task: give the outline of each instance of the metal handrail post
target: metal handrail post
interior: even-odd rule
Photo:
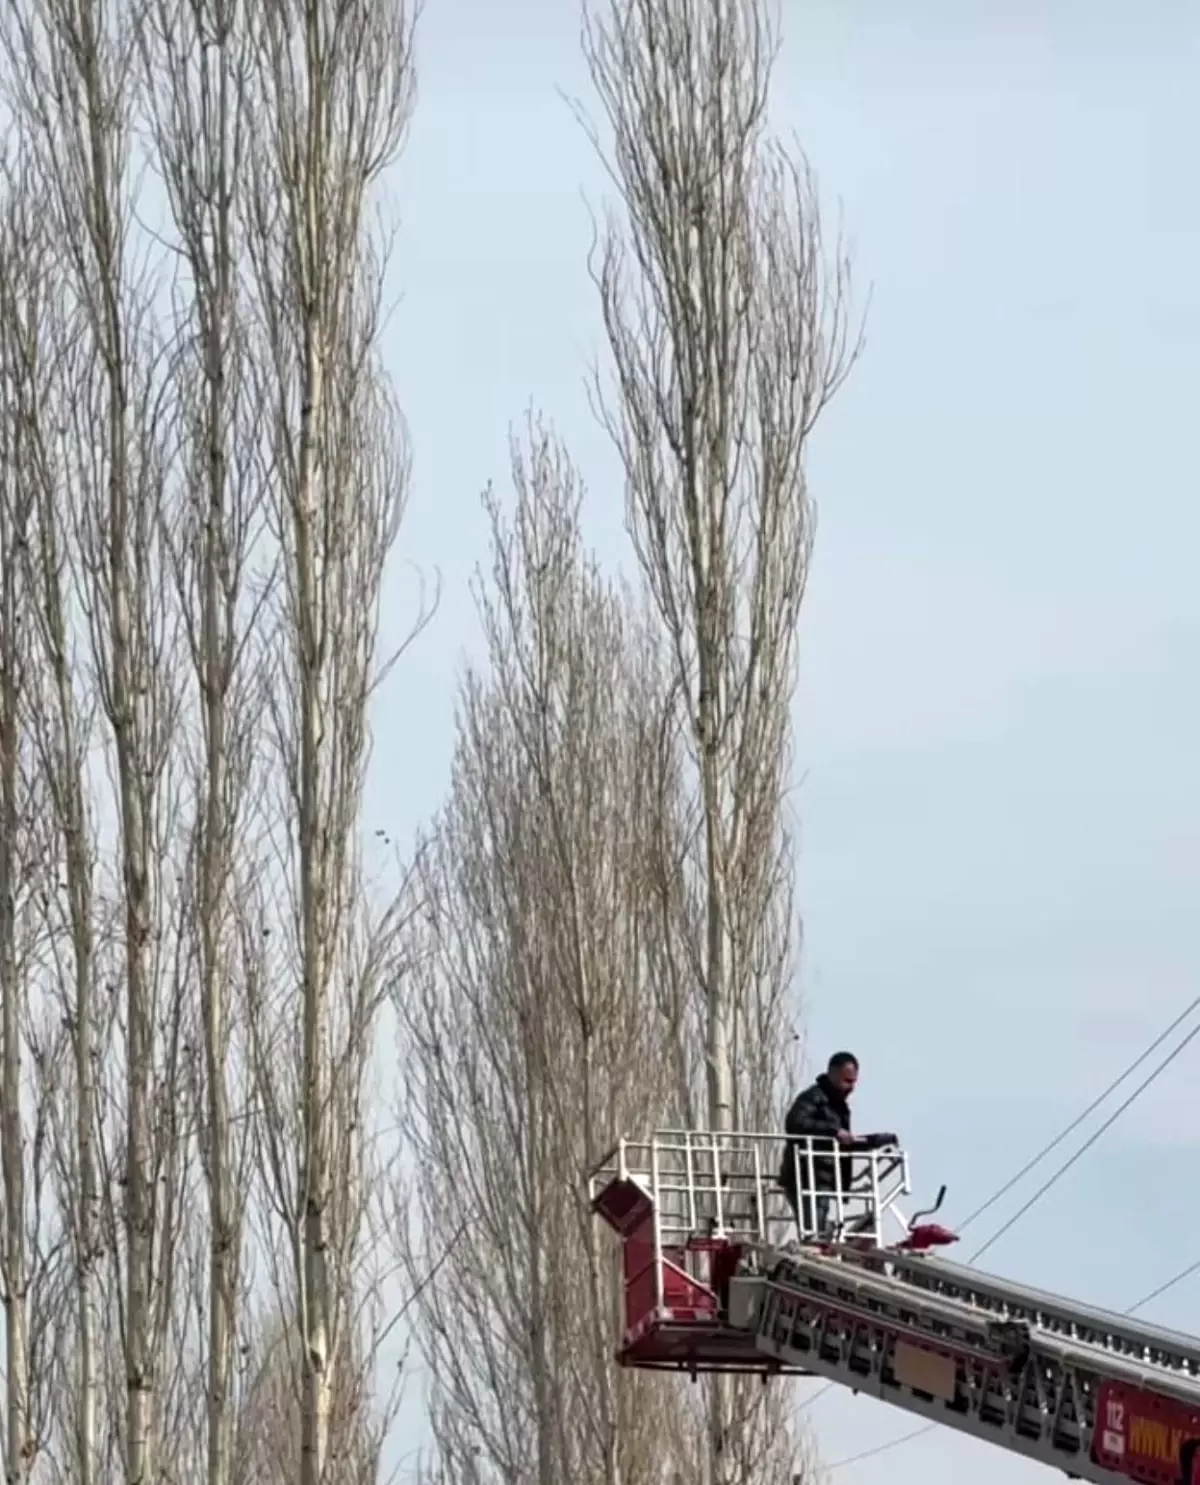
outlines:
[[[662,1216],[659,1186],[659,1165],[657,1141],[652,1139],[650,1149],[653,1214],[653,1238],[655,1301],[655,1310],[661,1312],[665,1307],[664,1277],[663,1270],[663,1249],[661,1229]]]

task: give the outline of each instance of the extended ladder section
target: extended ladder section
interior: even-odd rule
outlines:
[[[797,1227],[790,1204],[772,1187],[764,1144],[772,1136],[669,1133],[636,1146],[622,1145],[596,1173],[592,1206],[622,1237],[625,1274],[625,1330],[617,1356],[627,1366],[816,1375],[1099,1485],[1200,1485],[1200,1340],[975,1271],[921,1251],[920,1233],[944,1242],[944,1229],[904,1227],[898,1242],[888,1247],[883,1218],[902,1220],[884,1172],[898,1159],[902,1187],[908,1175],[897,1152],[870,1153],[875,1167],[854,1185],[875,1207],[859,1220],[839,1223],[833,1237]]]
[[[735,1329],[754,1329],[758,1349],[791,1370],[803,1369],[1099,1485],[1132,1479],[1146,1485],[1200,1485],[1200,1340],[1068,1301],[931,1257],[838,1247],[762,1256],[763,1271],[734,1276],[727,1319]]]

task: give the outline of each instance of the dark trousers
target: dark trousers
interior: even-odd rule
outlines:
[[[800,1199],[794,1188],[788,1183],[781,1183],[785,1196],[803,1235],[809,1236],[820,1232],[827,1226],[834,1200],[833,1196],[825,1196],[818,1193],[815,1197],[806,1194]]]

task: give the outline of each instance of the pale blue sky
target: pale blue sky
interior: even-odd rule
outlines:
[[[821,514],[796,716],[806,945],[802,975],[814,1051],[849,1043],[863,1058],[860,1123],[900,1129],[923,1184],[951,1183],[949,1216],[967,1212],[1076,1112],[1200,987],[1195,907],[1200,879],[1200,703],[1195,685],[1200,599],[1192,574],[1200,533],[1195,444],[1186,429],[1200,383],[1200,202],[1194,154],[1200,131],[1200,11],[1183,0],[1057,0],[1053,6],[968,0],[784,0],[785,46],[774,93],[778,123],[801,134],[832,207],[840,200],[874,299],[864,362],[814,442],[811,475]],[[467,581],[486,544],[478,490],[507,472],[506,430],[532,399],[557,420],[591,482],[590,533],[606,557],[625,562],[620,484],[582,393],[586,359],[599,346],[596,302],[585,271],[591,201],[604,183],[556,88],[583,89],[573,0],[430,0],[422,25],[420,98],[409,151],[393,182],[402,220],[388,353],[412,426],[415,489],[401,556],[444,577],[442,609],[379,705],[371,812],[402,835],[435,808],[446,778],[457,664],[478,641]],[[1122,1308],[1200,1254],[1200,1200],[1190,1167],[1200,1141],[1193,1086],[1200,1057],[1190,1052],[987,1259],[995,1269]],[[840,1472],[847,1485],[905,1485],[970,1469],[978,1485],[1031,1482],[1037,1469],[942,1432]],[[907,1417],[850,1397],[826,1396],[811,1412],[829,1462],[910,1429]],[[1200,1278],[1146,1313],[1200,1331]],[[415,590],[398,565],[386,617],[397,630]]]

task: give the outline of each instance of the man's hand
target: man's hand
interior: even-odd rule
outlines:
[[[855,1138],[851,1132],[839,1129],[836,1135],[837,1143],[842,1146],[849,1146],[856,1143]]]
[[[898,1147],[900,1142],[896,1134],[891,1132],[878,1132],[865,1136],[865,1143],[867,1148],[875,1150],[891,1147]]]

